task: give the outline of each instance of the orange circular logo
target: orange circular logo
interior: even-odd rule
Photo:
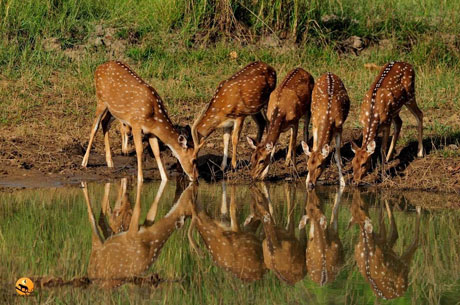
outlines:
[[[34,289],[34,284],[29,278],[25,277],[21,278],[16,282],[15,288],[16,292],[20,295],[28,295],[32,293]]]

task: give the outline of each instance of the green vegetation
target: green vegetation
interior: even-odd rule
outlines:
[[[165,245],[158,259],[149,270],[149,274],[157,272],[163,279],[180,281],[161,284],[159,289],[126,285],[114,290],[102,290],[95,287],[84,288],[74,287],[49,288],[38,290],[36,296],[24,299],[11,296],[13,284],[19,276],[47,276],[68,279],[86,276],[91,247],[91,231],[82,192],[79,188],[61,188],[57,189],[19,191],[0,194],[0,254],[2,261],[0,268],[0,301],[5,304],[20,303],[71,303],[150,304],[154,303],[221,304],[290,304],[298,302],[316,304],[375,304],[375,298],[369,286],[358,271],[353,258],[354,247],[358,236],[358,228],[346,229],[350,214],[351,193],[345,192],[339,213],[339,232],[345,253],[345,265],[334,282],[322,288],[310,280],[308,276],[292,287],[282,283],[271,272],[267,272],[262,281],[246,284],[213,264],[201,241],[201,248],[205,253],[204,258],[200,258],[190,251],[187,236],[188,220],[183,228],[173,233]],[[459,296],[459,234],[457,227],[460,215],[456,210],[433,210],[423,210],[420,229],[421,243],[412,262],[409,277],[411,284],[405,296],[382,304],[454,304]],[[395,207],[394,212],[399,235],[395,248],[396,253],[401,254],[413,240],[416,213],[400,211]],[[221,192],[220,185],[200,184],[198,201],[214,219],[219,219]],[[287,209],[282,185],[270,185],[270,192],[277,224],[284,226],[286,222]],[[251,193],[247,187],[238,187],[236,195],[239,223],[243,223],[250,211]],[[174,184],[169,183],[160,202],[157,219],[164,216],[171,207],[174,196]],[[89,184],[89,193],[95,213],[99,214],[104,188],[102,184]],[[156,194],[158,183],[144,185],[142,196],[143,219]],[[297,191],[294,202],[296,203],[292,220],[297,224],[304,212],[305,191]],[[320,189],[318,194],[324,204],[325,212],[329,218],[334,196],[334,189]],[[378,219],[378,209],[373,205],[380,202],[382,194],[371,194],[362,196],[371,204],[370,215],[375,223]],[[423,203],[419,200],[411,200],[409,193],[399,193],[389,204]],[[419,193],[424,205],[443,201],[445,195],[432,194],[428,200],[423,193]],[[112,186],[112,205],[117,192],[116,188]],[[135,188],[129,192],[132,203],[135,196]],[[195,232],[195,240],[200,240]]]

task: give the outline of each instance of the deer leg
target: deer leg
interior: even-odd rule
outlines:
[[[93,210],[92,209],[87,189],[87,185],[86,182],[82,182],[81,184],[86,204],[87,208],[88,216],[91,226],[92,230],[92,240],[93,246],[95,245],[102,246],[103,242],[102,236],[101,236],[97,226]]]
[[[389,220],[390,224],[390,231],[389,238],[387,244],[390,248],[392,248],[397,240],[399,236],[398,235],[396,224],[394,219],[394,215],[387,201],[385,201],[385,204]]]
[[[393,120],[394,130],[394,135],[393,133],[391,144],[388,153],[386,161],[388,162],[392,157],[395,149],[396,143],[399,137],[400,132],[402,125],[402,121],[398,114]]]
[[[383,133],[381,149],[382,159],[382,163],[384,163],[386,159],[387,154],[388,138],[389,140],[390,126],[392,125],[383,125],[382,128]]]
[[[234,126],[232,136],[232,165],[233,169],[236,169],[237,163],[236,153],[237,151],[237,146],[241,132],[244,119],[244,117],[240,118],[236,118]]]
[[[130,127],[121,122],[120,123],[120,131],[122,139],[122,152],[124,155],[128,155],[129,151],[128,143],[129,139]]]
[[[161,180],[163,181],[167,181],[168,179],[168,177],[161,159],[160,151],[157,137],[152,136],[149,138],[149,142],[160,172]]]
[[[341,136],[342,132],[341,130],[336,132],[335,136],[336,148],[335,153],[334,155],[337,166],[338,167],[339,177],[340,188],[342,188],[346,185],[345,180],[342,173],[342,164],[341,166],[342,161],[340,149],[341,149]]]
[[[221,221],[225,221],[228,220],[228,213],[227,194],[227,190],[226,183],[223,179],[222,185],[222,189],[221,206],[220,210],[221,216]]]
[[[133,128],[132,131],[135,147],[137,159],[138,173],[138,184],[143,182],[142,161],[143,147],[142,142],[142,138],[141,129],[137,128]]]
[[[287,156],[285,163],[285,166],[288,166],[292,159],[293,167],[296,168],[296,141],[298,129],[298,125],[296,125],[291,128],[291,134],[289,146]]]
[[[162,180],[158,189],[157,193],[151,206],[147,214],[146,219],[144,223],[147,227],[153,224],[157,213],[159,201],[160,201],[166,185],[167,181],[166,180]]]
[[[335,234],[339,233],[338,232],[338,211],[340,204],[343,191],[343,187],[339,187],[339,188],[336,194],[333,208],[331,216],[330,223]]]
[[[423,139],[423,114],[422,112],[417,105],[415,97],[413,97],[406,105],[415,117],[417,121],[418,125],[418,150],[417,157],[419,157],[420,158],[424,156]]]
[[[131,237],[131,238],[135,236],[139,230],[139,220],[141,211],[141,207],[140,198],[142,189],[143,181],[138,179],[136,197],[136,202],[134,207],[132,216],[127,233],[127,236]],[[136,133],[133,128],[133,136],[135,140],[136,138]],[[136,151],[137,153],[137,149],[136,140],[135,142],[136,147]],[[139,131],[139,136],[140,134],[140,129]]]
[[[308,143],[309,133],[309,131],[308,131],[311,115],[310,105],[309,107],[308,105],[307,110],[307,111],[305,115],[304,129],[303,132],[303,140],[307,143]]]
[[[267,124],[267,122],[261,110],[261,111],[253,115],[252,116],[252,117],[254,121],[257,125],[258,129],[257,136],[257,142],[260,143],[264,131]]]
[[[112,116],[108,111],[101,123],[104,136],[105,152],[107,165],[109,168],[113,168],[114,166],[111,154],[111,152],[109,140],[109,133],[110,125],[112,118]]]
[[[231,128],[224,128],[224,132],[223,137],[224,146],[223,157],[221,165],[221,170],[224,171],[227,165],[228,154],[228,150],[230,138]]]
[[[235,196],[236,186],[234,185],[231,186],[230,199],[230,218],[231,228],[233,232],[239,232],[240,230],[240,228],[238,224],[237,213],[237,209],[235,200]]]
[[[104,115],[108,112],[108,108],[104,105],[99,103],[96,109],[96,117],[93,123],[92,130],[91,128],[90,136],[87,149],[84,156],[82,163],[82,167],[86,167],[88,163],[89,156],[91,148],[94,138],[95,134],[97,131],[99,127],[101,121]]]

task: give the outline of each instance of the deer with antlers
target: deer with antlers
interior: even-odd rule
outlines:
[[[302,147],[308,158],[307,166],[308,168],[308,174],[306,180],[307,189],[313,189],[323,170],[325,161],[331,150],[329,145],[332,139],[335,138],[336,149],[335,152],[335,158],[339,173],[339,181],[341,187],[345,186],[345,180],[342,175],[341,158],[340,150],[343,125],[348,115],[350,105],[350,101],[344,85],[340,78],[329,72],[320,77],[315,84],[312,95],[311,112],[312,117],[313,147],[312,151],[304,140],[302,143]]]
[[[167,180],[168,177],[160,157],[158,138],[167,145],[179,161],[183,169],[191,181],[197,180],[198,175],[196,167],[196,155],[193,147],[189,147],[185,136],[178,133],[171,122],[161,99],[155,89],[142,80],[134,71],[125,64],[117,61],[110,61],[99,66],[95,72],[96,93],[97,99],[96,117],[91,130],[88,146],[82,162],[83,167],[87,167],[91,146],[96,132],[101,124],[104,136],[107,166],[113,167],[108,134],[110,120],[112,116],[131,128],[136,151],[138,167],[138,181],[143,181],[142,162],[143,147],[142,142],[142,133],[150,135],[149,141],[159,169],[162,180]]]
[[[344,258],[343,247],[338,232],[338,211],[341,199],[343,188],[339,188],[336,196],[329,225],[322,210],[321,203],[314,189],[308,193],[308,197],[306,207],[306,215],[303,216],[299,224],[299,228],[304,228],[309,220],[310,226],[308,244],[306,250],[306,260],[307,272],[312,280],[321,286],[334,281],[344,262]]]
[[[221,214],[224,218],[228,213],[230,217],[230,222],[222,220],[216,220],[210,217],[204,210],[197,206],[193,211],[192,221],[189,230],[189,240],[192,247],[198,254],[200,252],[191,234],[194,226],[196,226],[198,232],[217,266],[224,269],[245,282],[249,282],[261,279],[265,273],[266,269],[263,261],[263,257],[261,241],[254,234],[260,222],[253,222],[251,226],[244,231],[240,228],[237,217],[237,209],[235,199],[235,184],[231,188],[229,212],[227,206],[226,186],[224,182],[223,187]]]
[[[263,241],[263,246],[264,262],[268,269],[272,270],[279,279],[291,285],[293,285],[304,278],[306,274],[305,255],[305,247],[306,243],[305,236],[305,230],[301,229],[299,239],[295,236],[294,223],[291,218],[295,207],[291,200],[291,191],[290,186],[285,185],[285,193],[287,204],[287,222],[286,229],[275,224],[275,220],[270,211],[268,196],[256,187],[251,188],[254,199],[256,218],[262,220],[265,234],[265,238]]]
[[[110,288],[118,286],[133,277],[141,274],[153,264],[159,255],[162,248],[173,232],[184,224],[185,217],[190,216],[192,206],[196,197],[196,187],[192,184],[184,191],[166,216],[154,223],[156,212],[156,207],[163,191],[161,186],[147,216],[143,226],[139,226],[139,221],[141,210],[140,197],[142,184],[138,184],[136,202],[127,231],[122,231],[103,239],[96,223],[86,183],[82,183],[83,191],[88,211],[88,215],[92,229],[92,248],[88,270],[88,278],[104,287]]]
[[[387,201],[384,202],[390,223],[390,233],[388,238],[387,234],[381,205],[379,216],[379,232],[374,232],[374,228],[368,212],[368,206],[362,199],[359,191],[355,191],[351,208],[352,217],[350,220],[349,226],[354,223],[359,225],[360,234],[358,242],[355,247],[354,256],[360,272],[369,284],[376,296],[385,299],[391,299],[399,297],[404,294],[408,287],[408,276],[410,264],[414,254],[418,246],[420,221],[420,206],[416,207],[417,215],[413,242],[400,257],[392,249],[398,237],[398,235],[393,213],[390,208]]]
[[[389,161],[392,157],[401,129],[402,123],[399,113],[402,107],[406,106],[416,118],[418,125],[418,157],[423,157],[424,153],[423,142],[423,114],[417,105],[415,94],[415,73],[413,68],[410,64],[403,62],[390,62],[382,67],[379,74],[368,91],[361,106],[360,120],[363,127],[362,143],[360,148],[352,141],[352,149],[355,154],[352,163],[354,179],[355,183],[359,183],[370,167],[370,156],[374,153],[376,146],[375,140],[378,132],[383,131],[381,151],[383,160]],[[387,154],[387,147],[390,130],[392,122],[394,126],[394,132],[390,146]]]
[[[257,137],[259,142],[265,128],[266,122],[262,112],[264,106],[267,104],[270,94],[276,86],[276,71],[268,65],[262,62],[253,62],[245,67],[228,79],[220,83],[208,106],[201,116],[194,123],[192,129],[192,133],[196,154],[204,143],[206,139],[212,132],[218,128],[223,128],[224,132],[223,136],[224,146],[223,157],[221,165],[222,171],[227,167],[228,149],[230,137],[230,133],[232,133],[232,167],[236,168],[237,164],[236,155],[236,150],[243,123],[246,116],[251,115],[258,126],[258,132]]]
[[[269,119],[269,128],[264,140],[257,145],[255,141],[249,137],[247,137],[248,144],[254,149],[251,159],[251,174],[254,179],[259,178],[264,178],[268,172],[270,160],[273,156],[275,151],[275,145],[281,133],[288,130],[291,131],[288,151],[285,164],[288,166],[291,160],[295,168],[296,162],[296,142],[299,120],[305,116],[304,135],[304,140],[308,139],[308,127],[310,119],[310,113],[311,95],[314,84],[314,79],[308,72],[301,68],[297,68],[289,72],[279,87],[274,90],[270,96],[267,111],[267,116]]]

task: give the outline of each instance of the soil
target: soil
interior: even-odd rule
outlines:
[[[90,156],[88,167],[83,169],[80,165],[87,145],[90,126],[82,127],[78,137],[69,135],[63,139],[47,134],[37,138],[20,137],[4,132],[0,133],[0,188],[6,189],[57,186],[77,184],[83,181],[110,180],[128,176],[135,176],[137,163],[134,151],[128,156],[121,155],[120,136],[115,122],[110,132],[114,169],[106,166],[103,146],[102,133],[98,131]],[[416,157],[417,143],[413,142],[405,145],[398,144],[396,157],[388,163],[382,165],[378,158],[378,154],[374,154],[373,167],[364,180],[364,186],[372,188],[376,187],[394,190],[419,190],[455,193],[460,194],[460,157],[444,157],[438,153],[437,148],[441,146],[457,150],[459,139],[433,138],[425,137],[424,144],[426,156],[420,159]],[[236,170],[228,169],[224,174],[219,167],[222,156],[222,137],[219,131],[212,134],[200,152],[197,162],[201,178],[207,181],[217,181],[223,179],[236,183],[250,183],[249,162],[252,151],[245,139],[246,135],[255,137],[255,123],[247,118],[238,147],[238,165]],[[305,179],[307,172],[305,156],[301,150],[299,134],[297,152],[297,167],[285,166],[284,161],[286,153],[289,133],[284,133],[276,146],[277,151],[266,180],[273,181]],[[352,153],[350,140],[359,138],[360,128],[345,128],[343,136],[344,143],[341,150],[346,178],[350,181],[352,175],[351,166]],[[145,142],[144,161],[144,177],[145,181],[161,179],[156,163]],[[319,182],[321,184],[337,184],[337,170],[331,154]],[[171,178],[181,174],[180,166],[169,150],[165,148],[162,153],[163,160]],[[190,116],[174,117],[173,121],[184,122],[192,121]],[[409,129],[410,124],[404,126]]]

